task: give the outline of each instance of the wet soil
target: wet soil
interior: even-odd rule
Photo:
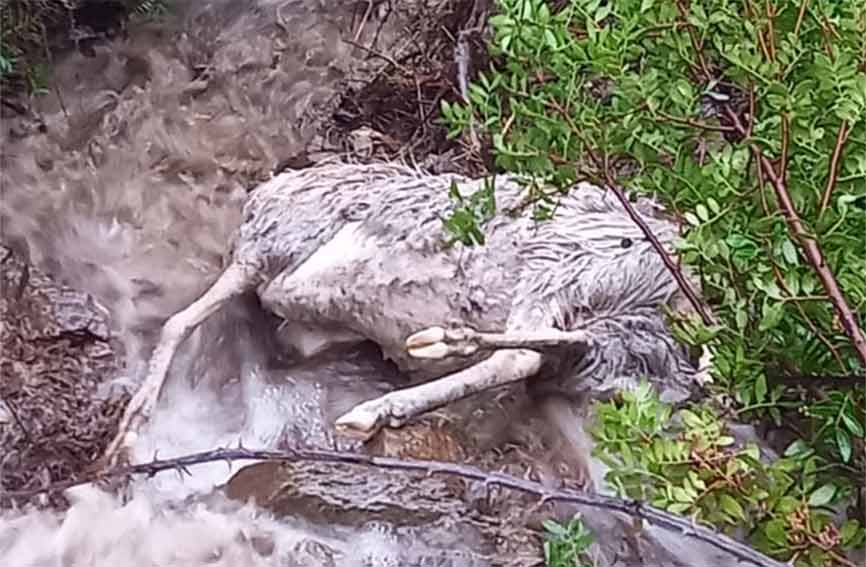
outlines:
[[[489,164],[489,148],[468,148],[458,139],[448,139],[447,128],[441,120],[440,111],[443,101],[453,104],[462,102],[460,58],[459,51],[465,51],[465,81],[473,81],[487,68],[489,60],[483,34],[491,0],[455,0],[440,5],[435,10],[423,6],[411,19],[406,40],[394,53],[388,54],[367,48],[368,57],[385,61],[386,65],[362,81],[348,81],[330,118],[329,134],[345,138],[363,128],[375,132],[376,140],[383,148],[384,158],[414,158],[420,160],[434,155],[440,158],[428,164],[440,172],[453,171],[471,175],[486,172]],[[363,154],[356,146],[354,154]]]
[[[29,265],[8,248],[0,247],[0,371],[0,445],[3,449],[0,464],[0,490],[30,489],[75,476],[96,457],[116,430],[116,425],[128,395],[106,391],[105,384],[118,370],[121,363],[117,345],[111,339],[106,316],[90,296],[60,284],[47,274]]]

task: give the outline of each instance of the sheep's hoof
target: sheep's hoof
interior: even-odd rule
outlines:
[[[406,339],[406,347],[409,355],[416,358],[431,359],[441,359],[453,356],[472,356],[478,349],[477,341],[474,340],[474,332],[470,329],[459,329],[447,330],[440,327],[434,326],[415,333]]]
[[[335,421],[335,429],[342,435],[363,441],[368,441],[385,426],[400,427],[406,421],[396,416],[392,410],[392,405],[387,396],[379,398],[362,403],[355,407]]]
[[[372,438],[382,427],[382,420],[380,414],[374,409],[368,406],[369,402],[357,406],[336,420],[335,425],[337,432],[345,436],[365,442]]]
[[[138,435],[135,431],[121,429],[99,459],[87,467],[87,471],[104,477],[105,482],[104,488],[120,497],[123,502],[128,501],[132,495],[131,476],[123,474],[117,475],[110,474],[124,469],[132,465],[132,449],[137,441]]]

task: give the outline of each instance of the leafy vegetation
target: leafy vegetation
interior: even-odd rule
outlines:
[[[76,10],[87,5],[94,5],[97,11],[105,10],[104,23],[108,24],[117,14],[111,10],[120,9],[124,18],[131,17],[145,19],[154,18],[166,14],[170,7],[170,0],[133,0],[113,2],[96,2],[88,0],[7,0],[0,5],[0,86],[8,98],[10,92],[37,95],[47,92],[49,71],[47,64],[51,63],[52,54],[58,47],[63,48],[75,43],[70,37],[83,35],[74,31],[78,24],[75,16]]]
[[[171,6],[170,0],[140,0],[132,4],[130,9],[130,13],[132,17],[148,20],[164,16],[170,12]]]
[[[545,532],[544,555],[546,564],[550,567],[589,567],[593,564],[589,560],[588,555],[589,547],[592,542],[592,535],[581,521],[579,516],[575,516],[565,526],[549,520],[544,523]]]
[[[483,188],[466,198],[461,194],[456,182],[452,182],[449,192],[450,197],[455,206],[452,214],[447,218],[443,220],[446,230],[452,234],[452,238],[447,242],[449,246],[458,241],[466,245],[483,245],[485,241],[483,226],[495,216],[496,212],[495,193],[494,195],[495,179],[485,179]]]
[[[768,463],[754,443],[737,445],[716,413],[706,406],[697,406],[672,413],[671,407],[660,402],[646,383],[633,392],[625,393],[620,400],[599,405],[596,437],[599,456],[611,468],[607,479],[621,495],[650,502],[654,506],[717,526],[732,535],[735,530],[742,530],[757,549],[780,560],[796,560],[795,564],[817,566],[844,563],[843,548],[862,546],[866,533],[858,520],[848,519],[839,525],[833,519],[833,507],[851,496],[854,486],[833,473],[833,465],[801,441],[794,442],[780,459]]]
[[[0,84],[5,90],[11,87],[25,87],[29,93],[32,87],[44,89],[39,78],[42,74],[36,63],[45,57],[50,24],[62,18],[66,10],[61,3],[48,0],[11,0],[0,6]]]
[[[601,446],[617,466],[611,477],[623,492],[724,527],[745,522],[756,546],[777,557],[795,558],[798,565],[824,565],[842,561],[840,547],[862,545],[862,529],[853,523],[833,524],[824,509],[848,496],[866,473],[866,396],[863,386],[866,350],[861,331],[866,312],[866,4],[857,0],[497,0],[492,23],[491,68],[472,84],[465,104],[442,104],[442,114],[452,137],[471,130],[488,136],[497,168],[546,182],[533,184],[537,217],[550,218],[559,194],[578,180],[655,196],[682,220],[682,235],[674,254],[700,282],[701,297],[713,316],[688,318],[672,315],[671,328],[684,343],[709,348],[715,394],[728,402],[721,407],[695,407],[679,416],[690,425],[664,443],[665,411],[644,392],[624,405],[604,409]],[[734,448],[721,419],[757,420],[794,430],[799,438],[779,462],[765,464],[751,447]],[[475,215],[447,218],[445,228],[465,243],[480,243]],[[639,441],[653,450],[633,451]]]

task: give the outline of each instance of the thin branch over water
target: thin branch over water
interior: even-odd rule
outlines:
[[[221,448],[168,459],[155,459],[149,462],[101,471],[94,471],[79,478],[58,482],[36,489],[0,492],[0,501],[62,491],[75,486],[135,475],[153,476],[161,472],[172,470],[190,475],[189,466],[220,461],[227,462],[249,460],[280,462],[324,462],[367,466],[384,469],[422,472],[429,475],[442,474],[480,482],[487,486],[499,486],[539,497],[541,502],[567,502],[626,514],[663,529],[678,533],[685,537],[698,540],[735,557],[740,561],[762,567],[784,567],[783,563],[776,561],[745,545],[709,527],[700,525],[689,519],[659,510],[639,501],[566,489],[552,489],[536,482],[496,472],[488,472],[474,466],[436,461],[387,458],[355,453],[310,449],[292,449],[280,451],[246,449],[240,445],[236,448]]]

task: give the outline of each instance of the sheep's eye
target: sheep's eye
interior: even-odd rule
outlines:
[[[631,247],[632,243],[632,240],[628,238],[623,238],[620,244],[622,248],[627,248]]]

